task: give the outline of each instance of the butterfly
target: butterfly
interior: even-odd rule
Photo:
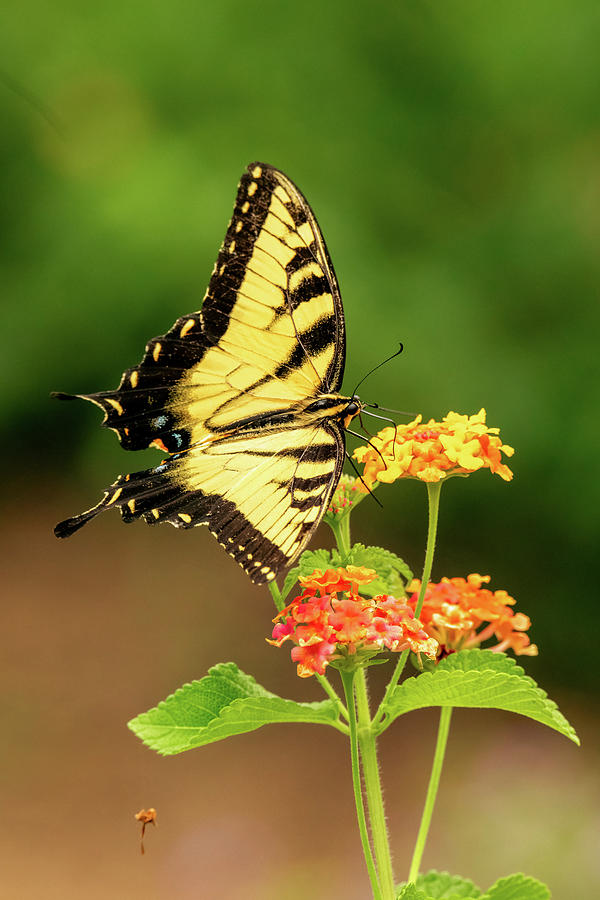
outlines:
[[[117,390],[88,394],[54,394],[61,399],[82,398],[100,406],[104,413],[103,425],[115,431],[123,448],[132,450],[154,447],[169,455],[151,469],[119,476],[96,506],[55,526],[55,534],[64,539],[100,513],[116,506],[126,522],[141,518],[150,524],[165,522],[184,529],[204,524],[256,584],[271,581],[297,558],[311,537],[323,515],[341,475],[345,454],[344,430],[363,407],[358,398],[339,394],[345,363],[344,313],[336,277],[315,216],[301,192],[283,172],[264,163],[251,163],[241,178],[232,216],[200,310],[179,318],[167,333],[151,340],[139,365],[125,371]]]

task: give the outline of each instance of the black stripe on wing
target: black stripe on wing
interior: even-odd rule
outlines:
[[[275,374],[278,377],[285,375],[286,370],[300,367],[307,355],[311,356],[316,355],[331,344],[331,334],[335,321],[334,316],[325,316],[314,323],[310,328],[298,333],[298,341],[293,351],[283,364],[276,369]]]
[[[300,190],[281,172],[269,166],[264,166],[284,187],[298,205],[293,216],[298,228],[307,221],[315,237],[315,242],[310,246],[297,247],[295,255],[286,268],[286,272],[291,285],[294,276],[300,273],[304,267],[310,269],[312,263],[316,263],[323,274],[314,274],[303,280],[298,287],[291,287],[288,291],[288,313],[293,314],[300,304],[324,293],[331,294],[333,305],[333,314],[331,324],[330,340],[335,343],[335,354],[321,385],[322,392],[335,392],[341,388],[344,373],[346,352],[344,311],[336,275],[326,244],[315,216],[308,202]],[[307,350],[310,356],[310,350],[307,346]]]

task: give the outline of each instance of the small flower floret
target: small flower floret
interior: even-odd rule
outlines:
[[[348,515],[353,508],[364,498],[365,494],[363,486],[360,479],[344,474],[343,473],[331,498],[324,516],[324,521],[334,521]]]
[[[443,656],[457,650],[476,647],[494,637],[498,643],[487,648],[497,652],[512,649],[516,655],[537,655],[538,649],[526,633],[531,624],[528,616],[512,609],[516,601],[504,590],[492,591],[482,586],[491,582],[488,575],[471,574],[465,579],[460,577],[444,578],[438,583],[429,583],[426,589],[422,608],[419,617],[427,634],[436,639],[439,645],[439,655]],[[414,592],[408,601],[412,609],[416,609],[421,582],[416,578],[407,589]]]
[[[329,663],[352,658],[358,664],[385,650],[398,652],[408,648],[417,654],[423,653],[432,659],[436,658],[438,647],[435,639],[427,635],[408,604],[391,596],[384,595],[368,599],[361,597],[358,592],[360,585],[373,581],[377,576],[374,571],[363,567],[348,566],[323,572],[318,569],[309,576],[300,578],[303,591],[276,618],[270,643],[280,647],[288,638],[295,644],[290,654],[296,663],[300,678],[323,673]]]

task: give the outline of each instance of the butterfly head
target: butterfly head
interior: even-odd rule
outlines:
[[[360,414],[364,406],[359,397],[355,394],[348,402],[343,412],[343,422],[344,428],[348,428],[353,418]]]

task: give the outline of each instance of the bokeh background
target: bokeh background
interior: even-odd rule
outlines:
[[[600,8],[595,0],[505,0],[249,3],[240,0],[103,3],[21,1],[5,4],[0,15],[1,383],[3,657],[4,890],[9,898],[225,898],[367,897],[354,818],[345,745],[338,734],[282,725],[170,760],[157,759],[126,730],[124,722],[222,659],[234,659],[270,689],[300,699],[319,697],[317,685],[297,680],[287,654],[264,644],[273,608],[267,591],[252,587],[206,533],[122,526],[114,513],[62,544],[50,533],[54,522],[89,506],[118,473],[144,467],[155,455],[125,456],[92,407],[50,403],[50,390],[91,391],[116,386],[122,370],[139,360],[145,341],[200,304],[244,165],[257,158],[278,165],[300,185],[317,214],[341,283],[348,325],[347,390],[403,341],[405,353],[362,385],[362,398],[428,416],[488,409],[488,419],[516,449],[512,484],[486,474],[450,483],[443,496],[435,576],[487,572],[530,614],[541,655],[525,664],[562,706],[584,740],[582,750],[527,720],[475,711],[457,714],[425,864],[470,876],[483,886],[518,869],[550,882],[554,898],[595,895],[600,886],[597,846],[599,815],[595,559],[598,485],[593,463],[598,445],[598,286],[600,282]],[[423,711],[398,722],[381,746],[397,876],[406,874],[432,748],[436,715]],[[354,518],[354,536],[392,548],[419,570],[427,521],[423,486],[409,483],[380,492],[384,510],[366,500]],[[141,859],[133,813],[152,804],[160,816]]]

